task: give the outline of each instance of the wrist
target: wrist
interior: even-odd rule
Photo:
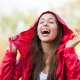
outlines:
[[[76,39],[74,40],[77,45],[80,41],[79,39]]]
[[[75,47],[80,41],[77,39],[73,39],[75,40],[70,40],[66,43],[66,47]]]

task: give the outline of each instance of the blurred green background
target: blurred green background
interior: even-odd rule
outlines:
[[[0,65],[3,57],[4,57],[5,53],[8,48],[9,44],[8,43],[8,37],[12,35],[13,34],[18,34],[22,31],[27,30],[31,24],[33,24],[35,20],[43,11],[50,10],[57,13],[58,14],[59,14],[69,27],[71,29],[75,32],[75,28],[80,28],[80,0],[70,0],[72,1],[68,0],[70,1],[66,0],[62,0],[64,1],[60,0],[64,3],[60,3],[60,1],[58,0],[56,0],[56,3],[55,0],[39,0],[39,3],[38,0],[32,0],[34,1],[28,0],[14,0],[16,4],[13,5],[13,8],[11,8],[11,11],[8,10],[11,6],[13,2],[11,3],[12,0],[2,0],[2,1],[0,0],[0,6],[1,4],[0,9]],[[75,48],[79,58],[80,60],[80,44],[78,44]],[[18,3],[22,1],[22,4]],[[25,4],[25,5],[28,5],[24,7],[24,2]],[[2,11],[2,8],[6,9]],[[30,7],[28,6],[29,5],[32,7]],[[30,1],[29,3],[27,2]],[[60,4],[58,4],[59,2]],[[52,4],[53,3],[55,4]],[[19,6],[16,6],[17,5]]]

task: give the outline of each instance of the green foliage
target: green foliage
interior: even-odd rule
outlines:
[[[74,1],[64,4],[64,6],[60,7],[59,10],[61,13],[61,14],[66,22],[67,22],[67,25],[68,23],[71,29],[78,28],[79,27],[80,29],[80,0],[72,0]]]
[[[16,30],[18,26],[17,25],[20,20],[24,22],[26,26],[25,25],[25,29],[26,27],[31,25],[37,17],[37,10],[33,10],[31,11],[26,15],[23,14],[23,13],[16,10],[14,10],[13,14],[9,16],[2,14],[1,15],[0,19],[1,33],[3,34],[7,34],[5,35],[10,34],[17,33],[17,30]]]

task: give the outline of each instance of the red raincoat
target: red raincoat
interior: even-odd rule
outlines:
[[[10,49],[10,51],[7,50],[4,58],[3,59],[0,69],[0,80],[19,80],[20,77],[22,77],[22,80],[30,80],[31,73],[32,63],[32,55],[31,51],[28,55],[29,48],[30,50],[30,45],[31,39],[34,34],[34,28],[36,25],[39,19],[45,12],[40,15],[40,16],[30,28],[29,30],[22,32],[18,35],[18,37],[15,41],[11,41],[10,39],[10,43],[14,43],[14,44],[17,48],[19,51],[21,55],[21,56],[17,62],[16,59],[16,54],[18,53],[15,53],[13,54]],[[62,25],[63,29],[63,36],[61,40],[60,45],[58,48],[58,65],[56,73],[57,80],[80,80],[80,61],[79,61],[74,49],[74,47],[65,48],[65,45],[67,41],[73,38],[71,35],[73,33],[67,26],[63,20],[56,14],[50,11],[47,12],[49,12],[55,15],[56,15],[56,16],[59,21],[63,26]]]

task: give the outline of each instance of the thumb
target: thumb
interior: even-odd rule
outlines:
[[[17,49],[15,45],[11,42],[10,43],[10,52],[17,52]]]
[[[74,33],[70,35],[72,35],[72,36],[76,37],[76,34]]]

